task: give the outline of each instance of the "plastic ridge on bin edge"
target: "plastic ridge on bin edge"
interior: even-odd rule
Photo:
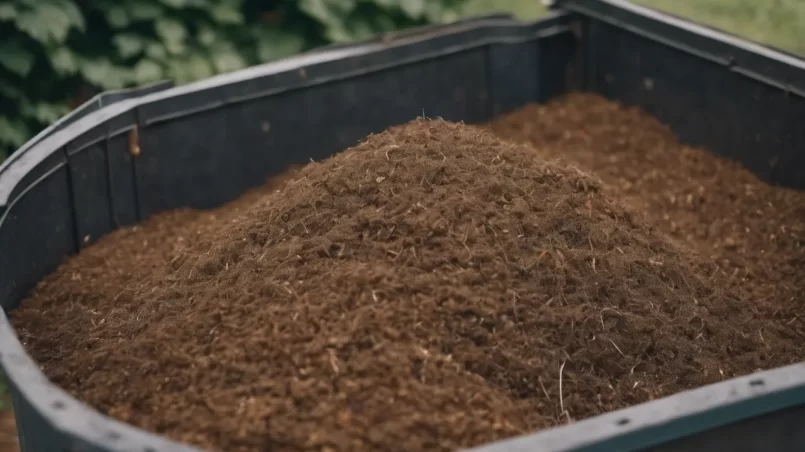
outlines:
[[[552,451],[577,452],[632,451],[647,450],[667,442],[743,420],[805,403],[805,362],[736,378],[686,391],[631,407],[607,413],[571,424],[516,438],[501,441],[467,450],[473,452],[547,452]],[[730,446],[722,450],[738,450]]]
[[[0,165],[0,175],[3,173],[6,167],[29,148],[38,143],[45,138],[67,127],[90,113],[117,102],[138,97],[172,88],[174,85],[172,81],[160,81],[145,86],[119,90],[106,91],[96,95],[55,122],[29,140],[13,154],[3,161]]]
[[[736,36],[702,25],[644,6],[635,4],[625,0],[555,0],[552,8],[559,10],[576,12],[593,19],[624,29],[648,39],[718,62],[731,70],[797,95],[805,98],[805,60],[785,52],[745,40]]]
[[[68,127],[42,134],[0,169],[0,239],[15,202],[23,202],[26,193],[59,174],[69,182],[70,158],[97,144],[107,142],[135,126],[153,126],[277,94],[320,86],[492,46],[509,44],[520,45],[546,37],[565,36],[574,21],[598,21],[714,63],[759,82],[799,94],[805,66],[800,60],[658,12],[615,0],[556,0],[566,11],[530,25],[495,17],[398,34],[391,39],[336,46],[174,88],[128,97],[72,120]],[[700,436],[737,423],[793,408],[805,409],[805,364],[796,364],[718,383],[561,427],[474,448],[483,452],[535,451],[684,450],[673,446],[683,439]],[[0,365],[7,372],[19,425],[23,452],[40,451],[102,452],[123,451],[152,452],[200,452],[196,448],[170,441],[101,415],[49,382],[19,341],[4,312],[0,316]],[[798,429],[794,439],[778,439],[780,450],[805,450],[805,428]],[[531,47],[503,49],[508,59]],[[72,206],[73,225],[69,228],[76,229],[76,206]],[[540,76],[549,68],[536,65]],[[4,306],[17,301],[0,299],[0,304]],[[63,245],[67,249],[78,250],[78,245]],[[487,72],[492,53],[487,52]]]

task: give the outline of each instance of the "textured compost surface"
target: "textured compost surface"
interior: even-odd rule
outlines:
[[[794,308],[803,244],[803,195],[767,188],[737,167],[677,144],[672,135],[648,118],[589,96],[572,96],[545,108],[527,108],[492,126],[497,133],[537,143],[537,148],[505,142],[478,128],[421,119],[374,136],[331,159],[301,168],[280,190],[258,190],[215,212],[178,211],[160,215],[135,228],[117,231],[63,264],[13,315],[20,337],[51,379],[100,411],[149,430],[212,450],[440,450],[475,445],[605,412],[715,381],[801,359],[802,328]],[[561,162],[548,161],[564,146],[580,167],[599,171],[609,186]],[[756,225],[776,238],[749,238]],[[750,223],[757,208],[766,224]],[[772,273],[776,284],[759,281]],[[650,173],[657,164],[667,175]],[[669,239],[663,229],[686,241]]]
[[[491,126],[501,137],[533,144],[545,158],[558,159],[592,173],[603,180],[606,193],[626,204],[631,210],[643,213],[650,224],[719,265],[755,302],[745,308],[755,310],[755,315],[788,325],[783,333],[799,340],[805,335],[805,193],[766,185],[737,163],[716,157],[707,150],[681,146],[671,130],[636,109],[624,107],[590,94],[575,94],[547,106],[532,105],[498,119]]]
[[[7,452],[19,452],[19,445],[14,414],[11,408],[11,398],[6,394],[3,395],[0,395],[0,403],[2,404],[2,408],[0,408],[0,450]]]

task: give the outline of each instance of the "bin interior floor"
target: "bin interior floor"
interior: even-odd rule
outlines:
[[[767,186],[736,165],[679,144],[671,132],[644,114],[580,93],[543,106],[530,106],[491,123],[491,130],[504,138],[529,142],[534,146],[503,141],[483,129],[423,118],[372,136],[351,150],[298,170],[289,179],[254,191],[214,212],[174,211],[105,237],[46,278],[12,318],[22,341],[52,380],[101,411],[167,437],[214,450],[434,450],[476,445],[620,408],[723,379],[802,360],[803,321],[800,308],[805,237],[805,194]]]

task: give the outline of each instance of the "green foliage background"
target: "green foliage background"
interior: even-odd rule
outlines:
[[[526,20],[536,19],[546,11],[536,0],[0,0],[0,67],[0,161],[36,133],[100,91],[141,85],[163,79],[170,79],[180,84],[283,57],[324,44],[362,39],[377,33],[429,23],[449,22],[464,16],[499,11],[511,12]],[[805,0],[633,0],[640,3],[668,11],[805,56]]]
[[[48,125],[100,91],[141,85],[159,80],[170,79],[180,84],[276,59],[328,43],[358,40],[379,33],[429,23],[449,22],[458,18],[467,0],[87,0],[0,0],[0,36],[7,37],[0,41],[0,160]]]

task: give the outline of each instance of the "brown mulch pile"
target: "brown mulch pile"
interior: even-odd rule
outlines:
[[[135,228],[117,231],[62,265],[12,316],[20,337],[54,382],[106,413],[151,431],[213,450],[446,450],[475,445],[612,410],[726,378],[800,360],[801,329],[793,311],[798,272],[776,274],[776,287],[762,282],[755,268],[732,274],[752,259],[750,239],[736,233],[730,246],[705,246],[706,237],[682,246],[661,232],[674,224],[680,238],[699,237],[695,210],[659,225],[651,209],[647,221],[633,209],[650,206],[664,195],[635,187],[632,198],[612,174],[636,175],[633,185],[641,183],[662,152],[681,152],[705,169],[687,165],[691,182],[734,178],[752,186],[754,196],[801,196],[764,186],[727,163],[680,147],[669,132],[641,115],[592,98],[570,97],[549,107],[525,109],[492,128],[538,142],[540,149],[503,142],[479,128],[421,119],[374,136],[331,159],[301,168],[279,193],[260,190],[214,212],[179,211],[160,215]],[[794,266],[802,256],[802,212],[768,209],[763,216],[785,229],[761,255],[786,254]],[[637,166],[600,173],[609,186],[567,165],[544,160],[563,145],[584,169],[583,146],[600,171],[611,154]],[[664,193],[687,193],[674,176],[654,175],[655,187],[668,183]],[[723,223],[709,237],[743,230]],[[728,206],[718,190],[709,202]],[[709,218],[742,218],[714,210]],[[626,195],[627,208],[612,194]]]
[[[637,109],[625,107],[591,94],[573,94],[546,106],[531,105],[496,120],[491,125],[495,133],[507,139],[533,144],[545,158],[558,159],[592,173],[604,180],[605,193],[626,204],[633,211],[643,213],[650,224],[719,265],[755,301],[745,306],[757,316],[788,325],[783,333],[793,339],[801,340],[805,334],[805,192],[775,187],[764,183],[738,163],[717,157],[706,150],[682,145],[670,129]]]

